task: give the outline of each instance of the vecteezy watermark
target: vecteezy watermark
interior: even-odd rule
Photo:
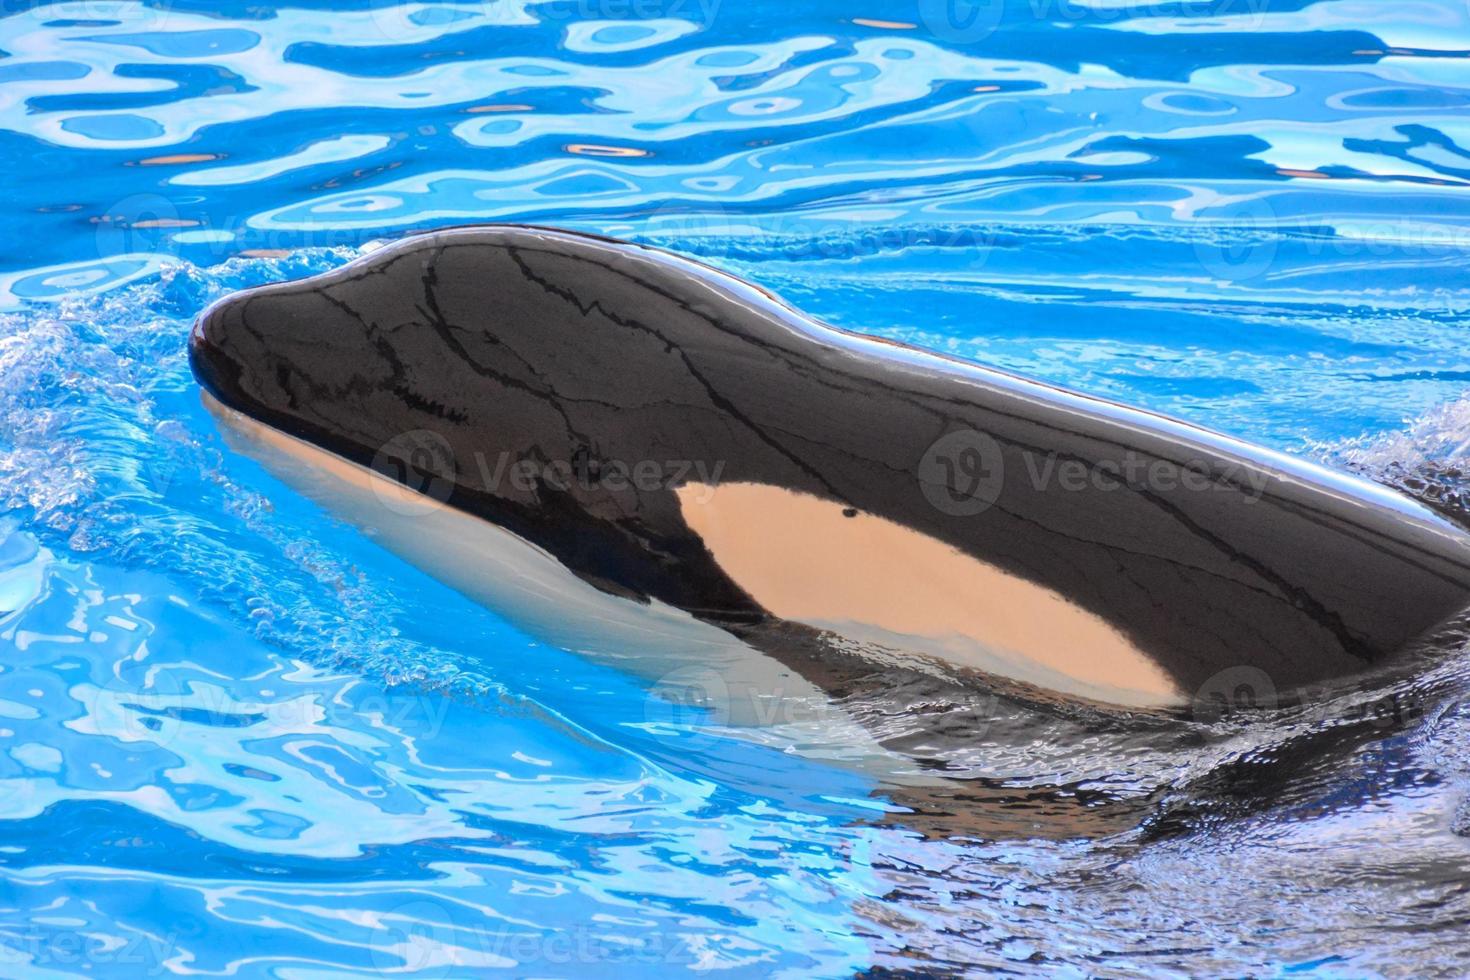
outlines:
[[[274,731],[300,731],[316,728],[347,729],[365,717],[372,718],[379,729],[418,739],[431,739],[441,731],[457,702],[440,691],[392,687],[380,690],[360,683],[351,694],[326,697],[306,693],[286,698],[236,692],[197,677],[181,680],[178,671],[166,666],[136,678],[113,677],[104,686],[93,688],[83,702],[89,708],[85,724],[89,731],[127,743],[129,751],[135,755],[174,750],[187,743],[190,735],[206,728],[246,729],[257,726]]]
[[[1214,279],[1242,284],[1267,277],[1277,262],[1282,246],[1289,243],[1292,262],[1402,258],[1428,258],[1448,263],[1463,262],[1470,253],[1470,232],[1452,225],[1407,218],[1356,220],[1346,223],[1294,221],[1289,234],[1283,232],[1276,211],[1264,196],[1230,200],[1221,207],[1210,209],[1210,218],[1198,221],[1199,234],[1194,243],[1195,254],[1203,269]]]
[[[421,429],[398,434],[383,444],[373,458],[370,468],[388,481],[371,484],[379,502],[391,512],[410,517],[424,516],[437,510],[449,500],[455,486],[457,470],[455,454],[451,445],[441,434]]]
[[[960,225],[878,226],[855,219],[843,220],[821,215],[778,213],[753,219],[725,210],[717,201],[707,200],[666,203],[640,217],[639,223],[628,231],[636,239],[667,246],[706,261],[743,257],[749,247],[791,261],[853,262],[899,255],[914,249],[933,249],[951,257],[962,257],[959,264],[973,271],[985,265],[994,251],[1000,234],[997,228]]]
[[[666,202],[613,227],[613,234],[668,248],[711,263],[740,256],[752,246],[793,261],[855,262],[899,255],[910,249],[932,249],[972,271],[984,266],[995,251],[1000,232],[996,228],[959,225],[887,226],[815,215],[774,214],[755,220],[727,210],[718,202],[723,193],[716,177],[703,196]],[[150,155],[129,164],[159,174],[163,190],[129,194],[90,215],[95,253],[102,267],[124,257],[146,256],[204,266],[234,258],[286,262],[297,252],[321,249],[361,249],[376,232],[327,222],[298,227],[257,226],[250,214],[213,208],[189,187],[170,191],[168,181],[198,168],[230,167],[227,153]],[[84,276],[74,284],[58,284],[56,298],[93,289],[95,279]]]
[[[62,31],[87,26],[106,27],[122,24],[130,33],[159,32],[164,30],[172,13],[173,3],[168,0],[45,0],[34,0],[28,3],[7,1],[0,9],[0,16],[25,20],[31,23],[9,25],[12,36],[25,28]]]
[[[161,936],[136,932],[123,936],[106,935],[101,929],[91,932],[74,929],[42,929],[33,926],[21,935],[0,934],[0,967],[7,975],[22,976],[28,971],[40,972],[52,970],[83,975],[97,967],[135,977],[158,976],[169,972],[167,964],[177,954],[178,942],[175,935]]]
[[[645,711],[645,721],[682,728],[727,725],[730,721],[732,708],[730,687],[720,671],[710,666],[689,665],[674,670],[660,677],[651,690]]]
[[[1164,3],[1159,0],[1111,0],[1105,4],[1083,0],[917,0],[919,20],[939,41],[955,45],[974,44],[984,40],[1000,28],[1004,19],[1013,23],[1042,21],[1074,24],[1078,23],[1105,24],[1128,20],[1166,16],[1175,21],[1191,18],[1244,18],[1240,23],[1241,29],[1255,29],[1268,9],[1270,0],[1216,0],[1183,4]]]
[[[999,445],[991,435],[971,429],[963,429],[948,433],[930,445],[921,458],[918,467],[920,486],[926,498],[940,512],[954,516],[974,516],[986,510],[998,500],[1004,483],[1004,458]]]
[[[1171,460],[1148,456],[1129,450],[1118,457],[1093,460],[1012,446],[1008,455],[994,437],[974,429],[958,429],[941,436],[922,453],[915,470],[921,490],[932,506],[950,516],[967,517],[981,514],[999,501],[1008,478],[1023,481],[1034,492],[1112,492],[1127,491],[1154,493],[1227,491],[1241,495],[1249,504],[1261,498],[1270,475],[1264,469],[1221,459]]]
[[[1220,217],[1202,230],[1207,237],[1197,239],[1194,245],[1196,256],[1207,273],[1217,279],[1233,282],[1243,282],[1259,278],[1269,270],[1275,260],[1280,239],[1276,226],[1276,213],[1266,198],[1252,197],[1231,202],[1221,210]]]
[[[162,260],[188,261],[203,267],[236,256],[252,259],[283,259],[300,250],[360,247],[368,235],[360,229],[323,224],[305,228],[252,228],[248,213],[223,213],[207,211],[198,194],[143,192],[118,199],[88,218],[93,227],[93,244],[101,269],[122,258],[149,256]],[[165,154],[140,159],[127,165],[146,168],[165,177],[190,167],[226,159],[223,153]],[[96,279],[83,275],[74,283],[61,285],[51,298],[58,299],[92,289]],[[83,272],[88,271],[86,262],[77,265]]]
[[[1364,723],[1385,733],[1408,730],[1422,722],[1428,712],[1424,694],[1412,689],[1392,689],[1380,692],[1335,690],[1319,685],[1282,689],[1267,671],[1256,666],[1238,665],[1221,670],[1206,680],[1196,691],[1191,704],[1191,714],[1195,721],[1211,724],[1278,709],[1291,709],[1296,723]]]
[[[1196,721],[1215,722],[1243,711],[1266,710],[1278,707],[1280,701],[1277,688],[1272,678],[1262,669],[1250,666],[1236,666],[1221,671],[1210,677],[1197,691],[1193,700],[1192,712]]]
[[[716,21],[722,0],[544,0],[533,5],[492,0],[466,0],[447,8],[425,10],[422,5],[404,0],[368,0],[367,10],[373,24],[389,43],[408,44],[427,33],[443,33],[446,24],[453,24],[458,31],[489,27],[522,27],[536,22],[593,24],[600,22],[629,24],[636,21],[681,20],[707,29]]]
[[[718,15],[723,0],[549,0],[536,7],[536,16],[543,21],[618,21],[681,20],[706,27],[712,25]]]
[[[384,507],[403,516],[423,516],[445,506],[459,481],[474,484],[476,489],[498,495],[581,492],[651,493],[689,485],[702,487],[694,501],[705,503],[722,477],[726,461],[673,458],[626,459],[602,457],[583,447],[563,459],[530,458],[503,450],[493,453],[474,451],[469,469],[461,470],[456,452],[445,437],[431,430],[414,430],[396,435],[378,448],[370,467],[387,481],[374,481],[374,492]]]
[[[973,270],[985,265],[994,250],[998,233],[992,228],[957,225],[876,227],[849,220],[817,220],[807,216],[787,215],[783,213],[761,223],[761,227],[768,237],[770,250],[789,260],[835,262],[858,261],[889,255],[898,255],[913,249],[937,249],[948,255],[964,255],[964,265]]]
[[[817,728],[832,721],[832,710],[828,701],[811,687],[775,679],[761,681],[738,675],[728,675],[715,667],[691,664],[679,667],[659,677],[651,689],[645,705],[645,721],[651,724],[689,730],[733,727],[742,729]]]
[[[964,252],[967,256],[967,265],[973,269],[985,264],[994,249],[997,235],[994,229],[959,226],[912,227],[865,227],[853,222],[836,222],[799,226],[794,221],[788,231],[779,220],[775,226],[775,232],[786,237],[791,243],[780,250],[784,256],[794,259],[855,260],[887,254],[894,255],[916,248],[942,249],[949,253]]]
[[[186,711],[182,706],[188,703],[191,694],[173,670],[149,671],[146,676],[114,674],[86,700],[89,710],[89,723],[96,732],[128,743],[131,750],[139,754],[165,748],[179,737]]]
[[[725,467],[725,460],[653,459],[624,460],[617,458],[599,458],[585,451],[574,454],[570,460],[536,460],[514,457],[511,453],[502,451],[492,458],[476,453],[482,484],[492,492],[507,487],[528,494],[544,487],[563,493],[576,489],[586,492],[601,490],[615,493],[630,490],[649,493],[693,483],[703,486],[704,503],[720,479]]]
[[[683,933],[648,928],[619,935],[613,925],[584,924],[538,931],[533,927],[491,922],[478,912],[459,905],[425,898],[411,901],[378,915],[371,939],[373,965],[384,975],[406,973],[418,977],[460,976],[486,969],[514,969],[537,976],[548,968],[611,966],[692,966],[702,959]]]
[[[1000,25],[1006,6],[1005,0],[918,0],[919,21],[938,39],[949,44],[974,44],[990,36]]]

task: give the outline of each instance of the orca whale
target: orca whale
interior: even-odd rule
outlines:
[[[855,656],[1132,708],[1185,704],[1243,671],[1282,692],[1362,673],[1421,640],[1470,606],[1470,535],[1448,519],[1385,488],[1180,421],[900,344],[818,324],[751,283],[657,249],[576,232],[486,224],[411,235],[322,276],[242,290],[201,313],[190,336],[190,363],[218,416],[275,469],[348,508],[356,522],[471,596],[522,611],[545,636],[573,650],[612,644],[631,667],[664,677],[671,663],[711,666],[721,684],[810,703],[813,726],[830,722],[819,703],[857,673],[830,666]]]

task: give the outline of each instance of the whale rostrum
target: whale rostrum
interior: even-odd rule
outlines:
[[[1360,673],[1417,641],[1470,605],[1470,536],[1449,520],[1384,488],[1175,420],[813,321],[752,284],[653,248],[544,228],[485,225],[409,236],[324,275],[234,293],[200,315],[190,341],[191,365],[223,415],[242,420],[257,448],[359,476],[394,517],[401,545],[463,590],[501,604],[536,606],[545,629],[572,642],[622,618],[660,617],[662,642],[720,657],[727,637],[757,646],[823,688],[823,642],[837,659],[859,649],[1108,703],[1145,707],[1186,702],[1224,670],[1259,670],[1281,691]],[[470,534],[466,521],[546,562],[541,572],[520,574],[510,552]],[[447,511],[460,531],[428,530]],[[793,635],[797,654],[772,649]]]

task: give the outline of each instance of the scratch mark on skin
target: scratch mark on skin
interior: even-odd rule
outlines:
[[[1236,550],[1220,537],[1208,531],[1158,494],[1138,485],[1127,484],[1130,489],[1183,525],[1195,536],[1207,542],[1229,561],[1247,568],[1276,588],[1283,599],[1293,603],[1336,637],[1346,652],[1365,661],[1373,660],[1372,651],[1343,623],[1341,616],[1326,609],[1320,601],[1276,571],[1265,561]],[[620,326],[646,331],[664,343],[669,351],[678,354],[689,372],[705,389],[714,403],[745,424],[761,438],[818,480],[834,500],[846,504],[851,499],[833,486],[746,416],[733,402],[718,393],[713,386],[695,367],[686,353],[660,332],[640,322],[622,318],[603,308],[598,300],[580,301],[572,290],[550,283],[530,269],[520,254],[526,248],[506,246],[506,250],[526,277],[546,291],[572,304],[584,318],[595,312]],[[738,334],[706,315],[693,311],[687,303],[643,283],[638,283],[656,292],[738,340],[752,344],[780,359],[782,354],[744,334]],[[1076,455],[1052,453],[1060,460],[1074,459],[1094,470],[1098,463]],[[1037,446],[1023,446],[1028,451],[1045,453],[1049,451]],[[951,425],[957,419],[932,410]],[[1064,534],[1071,540],[1086,540]]]
[[[622,317],[606,309],[596,299],[584,305],[570,289],[563,289],[536,275],[525,263],[515,248],[507,247],[507,252],[528,280],[535,283],[548,293],[571,303],[585,318],[594,312],[620,327],[642,331],[661,341],[668,353],[672,353],[680,359],[689,375],[703,388],[712,405],[747,427],[751,432],[824,487],[834,499],[844,503],[848,502],[847,497],[834,487],[818,472],[775,439],[761,426],[748,417],[729,399],[719,392],[698,369],[686,352],[666,336],[650,326],[639,321]],[[688,310],[687,304],[680,302],[680,307]]]

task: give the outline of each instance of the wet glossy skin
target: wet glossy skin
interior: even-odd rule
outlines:
[[[652,249],[546,229],[486,225],[411,238],[322,277],[235,294],[200,316],[190,350],[198,379],[227,406],[355,462],[396,472],[414,487],[521,535],[598,588],[634,599],[655,598],[739,633],[766,630],[773,612],[816,627],[986,670],[1093,697],[1115,682],[1128,704],[1186,700],[1223,669],[1257,666],[1281,689],[1362,671],[1470,605],[1470,537],[1443,519],[1386,491],[1185,424],[813,323],[746,283]],[[942,621],[928,637],[904,607],[928,604]],[[843,556],[803,576],[782,572],[815,553]],[[761,563],[777,547],[792,558]]]

